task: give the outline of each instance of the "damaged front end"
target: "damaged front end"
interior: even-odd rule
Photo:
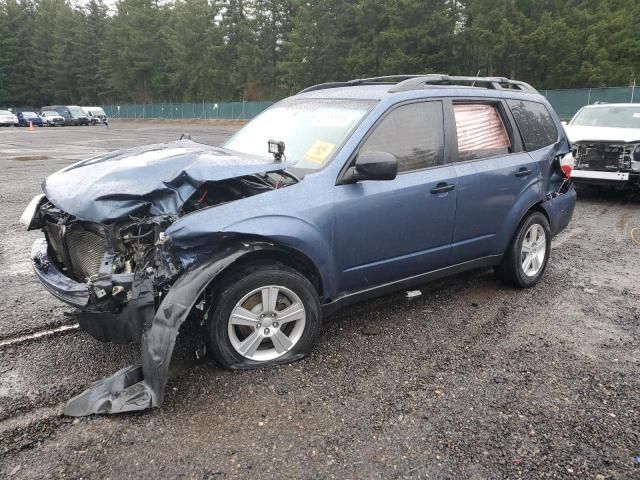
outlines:
[[[35,273],[46,289],[59,299],[75,307],[74,315],[82,329],[101,341],[119,343],[142,342],[142,363],[118,371],[113,376],[99,381],[67,404],[65,414],[73,416],[141,410],[160,405],[163,400],[169,365],[178,330],[206,288],[220,271],[247,252],[268,247],[264,242],[242,242],[232,235],[219,233],[215,239],[184,239],[182,244],[176,243],[164,232],[183,217],[198,211],[295,184],[298,180],[278,165],[278,169],[257,164],[253,173],[210,181],[203,177],[207,173],[201,164],[193,171],[204,178],[178,172],[179,181],[159,182],[164,185],[136,198],[110,196],[120,215],[109,210],[105,197],[86,200],[95,204],[89,207],[68,202],[70,211],[48,197],[63,198],[59,188],[49,193],[44,185],[45,194],[34,198],[21,219],[30,229],[41,229],[45,236],[34,243],[31,256]],[[101,214],[86,219],[87,207]],[[177,190],[181,195],[163,203],[158,198],[170,198]]]
[[[599,141],[589,141],[585,140],[573,143],[575,163],[572,176],[577,182],[606,185],[623,184],[640,184],[640,143],[613,142]]]
[[[150,323],[162,289],[176,273],[160,261],[158,247],[161,242],[161,234],[175,219],[167,215],[142,219],[133,218],[108,225],[78,220],[45,200],[38,211],[40,224],[45,237],[34,244],[32,255],[35,271],[41,281],[57,298],[78,307],[73,314],[77,319],[81,328],[99,340],[120,343],[139,342],[145,329]],[[75,294],[74,301],[69,301],[69,290]]]

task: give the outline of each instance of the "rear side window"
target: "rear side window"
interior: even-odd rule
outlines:
[[[395,108],[377,125],[372,133],[362,146],[361,151],[379,151],[391,153],[398,158],[398,171],[403,172],[431,167],[441,164],[444,153],[444,123],[442,103],[438,101],[432,101],[405,105]]]
[[[499,112],[495,105],[485,104],[454,104],[454,111],[458,142],[458,162],[508,154],[511,146],[510,139]]]
[[[543,104],[535,102],[518,100],[508,100],[507,103],[514,117],[519,129],[527,151],[533,151],[555,143],[558,137],[558,132],[555,124],[548,110]]]

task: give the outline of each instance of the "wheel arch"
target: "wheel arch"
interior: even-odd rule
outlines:
[[[307,278],[313,285],[322,303],[325,291],[325,287],[322,276],[319,269],[312,259],[302,252],[294,248],[267,239],[249,238],[240,238],[236,239],[243,244],[252,244],[259,247],[247,251],[229,263],[212,278],[206,288],[206,290],[215,289],[218,284],[223,283],[225,279],[230,277],[235,272],[250,264],[265,263],[280,263],[299,272]]]
[[[532,212],[538,212],[543,214],[547,220],[547,222],[551,222],[549,216],[543,206],[544,201],[540,201],[533,204],[520,215],[517,222],[513,226],[510,230],[510,234],[507,238],[507,242],[504,245],[504,250],[508,249],[512,243],[520,227],[527,218]]]

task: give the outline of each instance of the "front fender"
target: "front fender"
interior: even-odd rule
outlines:
[[[336,285],[336,267],[331,240],[331,234],[326,232],[332,232],[332,216],[321,220],[322,227],[294,216],[279,214],[271,214],[247,218],[217,229],[208,227],[207,223],[195,222],[182,222],[167,231],[174,249],[183,246],[187,248],[194,247],[194,238],[199,243],[216,243],[216,238],[225,237],[242,237],[259,238],[296,251],[302,254],[312,262],[318,271],[322,288],[325,297],[330,298],[335,295]]]
[[[175,343],[180,327],[208,285],[221,271],[244,255],[255,251],[274,247],[270,244],[257,242],[251,243],[236,241],[219,250],[216,254],[194,265],[176,280],[160,304],[153,318],[151,326],[143,335],[141,365],[127,367],[106,378],[95,383],[79,395],[71,399],[65,407],[65,414],[72,416],[84,416],[97,413],[117,413],[140,410],[160,406],[163,402],[169,367]]]

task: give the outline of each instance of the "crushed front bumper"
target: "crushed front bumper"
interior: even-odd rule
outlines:
[[[88,284],[77,282],[66,276],[61,272],[49,258],[47,250],[47,243],[46,239],[42,238],[35,241],[32,247],[31,256],[32,264],[37,277],[46,289],[53,295],[60,300],[75,307],[82,308],[88,304],[90,293]]]
[[[36,275],[46,289],[60,300],[77,308],[74,314],[82,330],[101,341],[123,344],[140,342],[145,329],[149,326],[154,315],[155,309],[153,284],[150,278],[139,279],[134,282],[133,274],[112,275],[94,284],[77,282],[63,274],[49,258],[46,239],[37,239],[32,248],[31,258]],[[97,302],[91,292],[97,289],[107,298],[113,291],[115,286],[126,289],[130,294],[122,304],[113,302],[104,304]]]
[[[640,173],[636,172],[620,171],[607,171],[593,170],[573,169],[571,175],[572,180],[578,183],[584,183],[596,185],[608,185],[612,186],[619,185],[635,184],[640,183]]]

